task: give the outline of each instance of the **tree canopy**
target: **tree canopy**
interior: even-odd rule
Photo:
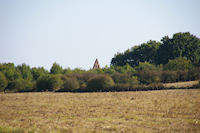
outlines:
[[[127,64],[127,63],[131,65],[133,67],[139,65],[139,62],[149,62],[149,63],[158,65],[159,64],[167,64],[169,60],[175,59],[179,57],[183,57],[191,61],[193,65],[200,65],[200,39],[193,35],[188,32],[182,33],[178,33],[174,34],[172,38],[170,38],[166,36],[162,38],[161,42],[157,42],[151,40],[146,43],[139,45],[127,50],[123,53],[118,53],[113,57],[111,61],[111,65],[118,66],[123,66]]]

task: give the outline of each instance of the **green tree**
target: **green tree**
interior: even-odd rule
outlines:
[[[33,80],[36,80],[40,77],[49,73],[48,72],[44,67],[41,67],[37,68],[35,67],[31,69],[32,77],[33,75]]]
[[[12,81],[17,79],[22,78],[21,75],[21,73],[17,70],[16,69],[13,63],[2,63],[4,64],[0,64],[0,70],[6,77],[8,81]]]
[[[155,64],[156,60],[157,50],[159,49],[160,43],[155,41],[154,41],[151,40],[146,43],[144,43],[138,46],[134,46],[133,48],[127,50],[123,53],[120,53],[116,54],[114,58],[112,58],[111,63],[112,65],[117,66],[123,66],[127,64],[129,64],[133,67],[138,65],[140,61],[141,62],[146,62],[144,61]]]
[[[8,83],[8,82],[5,76],[1,71],[0,73],[0,93],[2,90],[3,92],[6,87],[7,87]]]
[[[62,82],[60,75],[54,75],[50,77],[49,80],[49,90],[53,91],[58,90],[61,88],[62,88],[63,84],[63,80]]]
[[[63,68],[59,65],[60,64],[54,63],[50,70],[50,73],[53,74],[61,74],[63,72]]]
[[[162,42],[157,53],[157,64],[167,64],[170,59],[172,60],[177,58],[180,57],[184,57],[192,62],[192,64],[196,65],[200,65],[200,39],[193,35],[192,35],[188,32],[180,33],[182,32],[174,34],[172,38],[170,38],[167,36],[163,37],[161,41],[163,41]]]
[[[32,80],[33,76],[32,78],[32,75],[30,66],[23,63],[22,65],[18,65],[16,68],[18,72],[19,71],[20,72],[23,79],[28,80]]]

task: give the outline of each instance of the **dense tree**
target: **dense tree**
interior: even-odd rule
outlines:
[[[131,66],[135,66],[139,64],[139,62],[146,62],[144,61],[151,63],[155,63],[156,59],[157,51],[159,49],[160,43],[155,41],[154,41],[151,40],[146,43],[144,43],[138,46],[134,46],[130,51],[130,49],[126,50],[123,54],[121,53],[116,54],[114,58],[112,58],[111,64],[117,66],[123,66],[127,64],[127,63],[131,65]]]
[[[53,74],[61,74],[63,72],[63,68],[59,65],[60,64],[54,63],[50,70],[50,73]]]
[[[183,57],[191,61],[193,65],[199,66],[200,64],[200,39],[195,36],[190,34],[189,32],[184,32],[186,33],[178,33],[174,34],[172,38],[170,38],[166,36],[162,38],[161,43],[160,42],[152,41],[151,40],[146,43],[139,45],[127,50],[123,53],[118,53],[113,57],[111,61],[111,65],[118,66],[123,66],[127,64],[127,63],[134,67],[135,66],[139,65],[139,62],[148,62],[152,64],[167,64],[170,59],[172,60],[177,58],[179,57]]]
[[[3,74],[4,72],[4,74],[9,81],[12,81],[17,79],[22,78],[21,75],[20,71],[16,70],[16,69],[13,63],[3,63],[5,64],[0,64],[0,70]]]
[[[6,87],[7,87],[8,83],[8,82],[5,76],[1,71],[0,73],[0,93],[2,90],[3,92]]]
[[[22,65],[18,65],[16,68],[18,72],[19,71],[21,74],[22,78],[28,80],[32,80],[33,77],[32,76],[31,69],[29,65],[23,64]]]
[[[200,39],[195,36],[190,34],[189,32],[184,32],[186,33],[178,33],[174,34],[172,38],[170,38],[167,36],[163,37],[161,41],[163,41],[162,42],[159,49],[157,53],[157,59],[156,63],[159,64],[167,64],[170,59],[174,59],[180,57],[184,57],[189,60],[195,65],[199,65],[200,61]]]
[[[48,71],[42,67],[37,68],[35,67],[31,69],[32,77],[33,75],[33,80],[37,80],[38,78],[47,74],[48,74]]]

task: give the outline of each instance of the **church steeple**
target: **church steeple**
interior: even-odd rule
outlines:
[[[99,59],[96,59],[94,64],[93,69],[99,69],[100,67],[98,60]]]

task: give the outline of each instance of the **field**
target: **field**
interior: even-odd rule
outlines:
[[[168,88],[171,87],[179,88],[183,87],[187,88],[185,87],[191,87],[198,84],[200,82],[198,81],[186,81],[188,82],[183,82],[169,83],[165,83],[164,86]]]
[[[5,132],[14,131],[19,133],[24,131],[27,132],[57,132],[55,133],[63,132],[88,133],[93,132],[97,133],[104,132],[125,132],[178,132],[182,133],[187,132],[200,132],[200,89],[195,89],[193,90],[176,90],[154,91],[132,92],[119,92],[97,93],[50,93],[46,92],[42,93],[18,93],[0,94],[0,132]]]

